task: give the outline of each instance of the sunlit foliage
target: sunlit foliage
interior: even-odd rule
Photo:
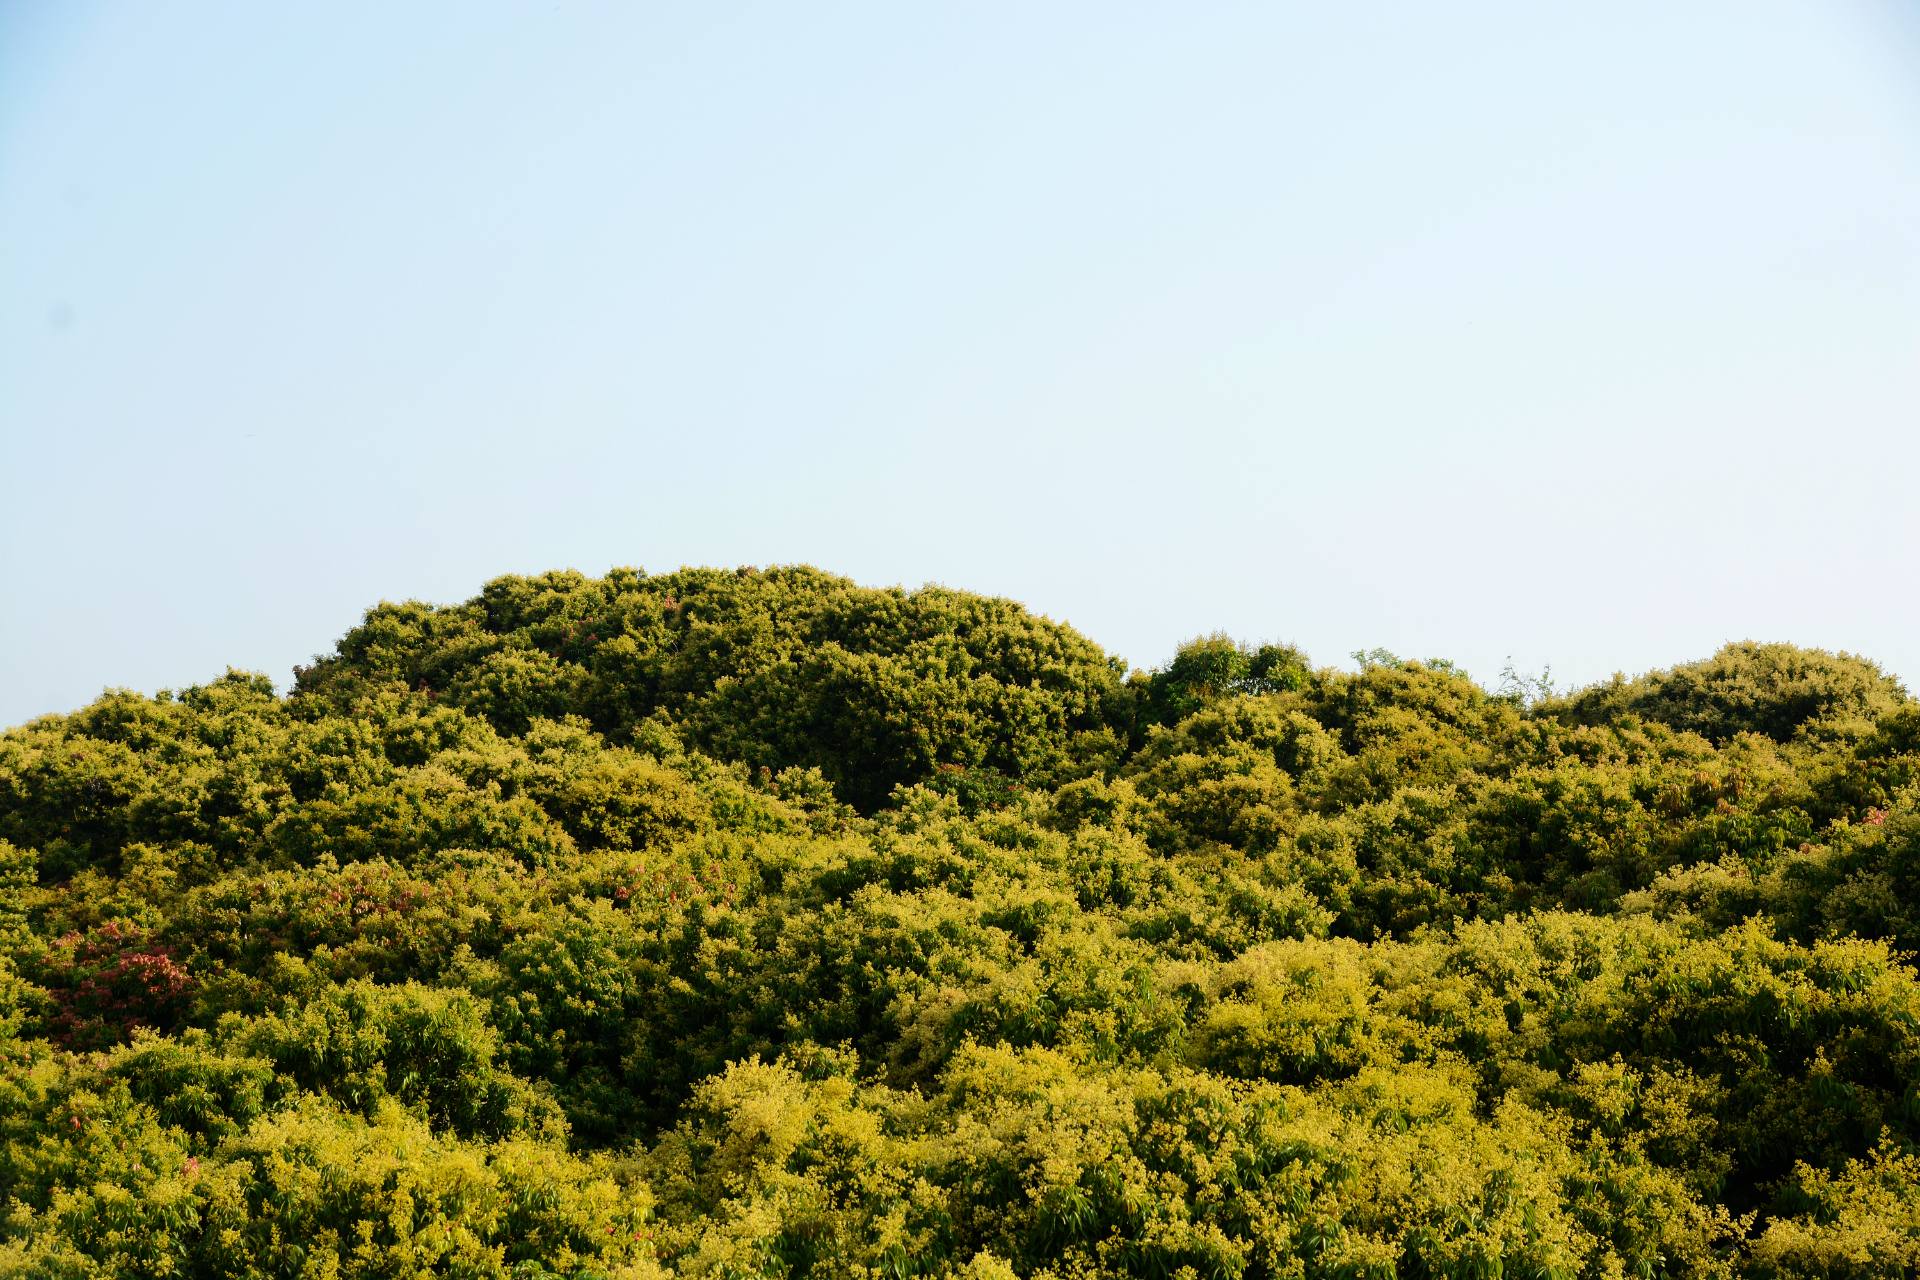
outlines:
[[[152,698],[125,691],[0,734],[0,1274],[51,1277],[1149,1277],[1332,1280],[1886,1277],[1920,1268],[1920,705],[1868,661],[1782,645],[1733,644],[1708,660],[1571,692],[1477,684],[1450,663],[1364,651],[1351,671],[1314,667],[1293,647],[1203,636],[1148,673],[1014,603],[942,589],[872,591],[809,568],[500,578],[466,605],[381,604],[283,695],[244,672]]]

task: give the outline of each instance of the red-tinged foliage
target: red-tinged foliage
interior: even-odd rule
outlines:
[[[94,1049],[125,1042],[136,1028],[170,1029],[193,992],[193,978],[166,947],[152,944],[142,931],[110,921],[84,933],[69,933],[55,940],[38,977],[54,1004],[47,1028],[52,1039],[72,1049]]]

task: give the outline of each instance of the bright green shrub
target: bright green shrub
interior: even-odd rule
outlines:
[[[1866,659],[1787,645],[1743,642],[1726,645],[1710,659],[1648,674],[1630,682],[1617,675],[1612,682],[1572,695],[1554,710],[1577,723],[1600,724],[1629,713],[1721,742],[1748,731],[1786,742],[1805,729],[1842,726],[1850,721],[1872,721],[1898,709],[1906,699],[1903,688]]]
[[[411,984],[385,988],[362,980],[329,988],[319,997],[249,1023],[230,1037],[243,1052],[271,1063],[278,1080],[331,1098],[345,1109],[372,1117],[390,1100],[423,1117],[434,1129],[449,1129],[464,1137],[494,1137],[553,1129],[560,1124],[557,1108],[548,1098],[496,1064],[498,1041],[479,1004],[465,992],[438,990]]]

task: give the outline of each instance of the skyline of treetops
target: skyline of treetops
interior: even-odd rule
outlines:
[[[48,1277],[1150,1277],[1327,1280],[1886,1277],[1920,1269],[1920,702],[1867,657],[1747,640],[1666,669],[1567,690],[1509,667],[1487,688],[1447,661],[1365,651],[1344,671],[1285,645],[1203,634],[1146,672],[1016,602],[941,587],[871,589],[809,566],[497,577],[464,604],[380,603],[286,688],[246,671],[151,695],[125,690],[0,732],[0,1274]]]

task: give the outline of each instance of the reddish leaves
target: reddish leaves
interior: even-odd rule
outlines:
[[[136,1026],[167,1030],[173,1025],[192,990],[194,980],[165,947],[149,944],[143,931],[110,921],[83,934],[73,933],[61,937],[47,956],[42,980],[55,1005],[48,1029],[51,1037],[74,1049],[96,1049],[127,1040]]]

